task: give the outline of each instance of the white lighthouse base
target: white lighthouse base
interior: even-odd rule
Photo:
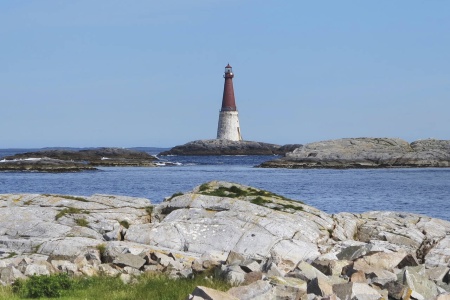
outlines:
[[[242,139],[239,122],[238,113],[237,111],[221,111],[219,117],[218,127],[217,134],[217,139],[222,139],[236,141],[241,141]]]

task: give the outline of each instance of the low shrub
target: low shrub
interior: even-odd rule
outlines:
[[[123,220],[119,222],[120,225],[125,228],[128,229],[130,225],[128,221],[124,220]]]
[[[208,183],[203,183],[205,184],[200,185],[199,190],[200,192],[205,191],[209,188],[209,187]]]
[[[13,287],[13,292],[21,296],[21,297],[32,298],[51,297],[49,298],[61,297],[64,291],[72,289],[73,285],[73,281],[65,273],[61,273],[48,276],[39,276],[33,275],[27,280],[23,280],[19,279],[14,282]]]

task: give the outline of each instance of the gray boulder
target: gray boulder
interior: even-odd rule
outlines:
[[[113,264],[115,264],[121,267],[125,267],[126,266],[138,269],[142,268],[146,262],[145,259],[142,258],[136,255],[134,255],[130,253],[127,253],[123,254],[121,253],[117,255],[113,261]]]
[[[382,300],[383,296],[375,289],[364,283],[345,283],[343,284],[337,284],[333,285],[333,291],[336,295],[338,297],[342,300]]]
[[[251,284],[231,288],[227,293],[241,300],[268,300],[272,299],[272,285],[267,281],[259,280]]]

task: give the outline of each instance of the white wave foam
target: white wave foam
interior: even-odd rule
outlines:
[[[176,162],[156,162],[155,164],[158,166],[179,166],[183,165],[182,163]]]
[[[26,158],[24,159],[16,159],[8,160],[4,159],[0,160],[1,163],[13,162],[24,161],[39,161],[43,159],[41,158]]]

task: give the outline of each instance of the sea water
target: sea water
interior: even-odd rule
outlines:
[[[450,221],[450,168],[361,169],[338,170],[330,169],[269,169],[253,167],[276,156],[170,156],[162,158],[161,165],[172,165],[153,168],[145,167],[103,167],[96,171],[87,171],[76,173],[56,173],[0,172],[0,193],[39,193],[81,195],[86,196],[98,193],[103,194],[125,195],[148,198],[152,203],[157,203],[177,192],[185,192],[200,184],[213,180],[221,180],[239,183],[265,189],[292,199],[300,200],[328,213],[378,211],[389,210],[418,213]],[[0,157],[19,152],[25,152],[33,149],[0,150]],[[150,154],[157,154],[161,149],[146,149]]]

